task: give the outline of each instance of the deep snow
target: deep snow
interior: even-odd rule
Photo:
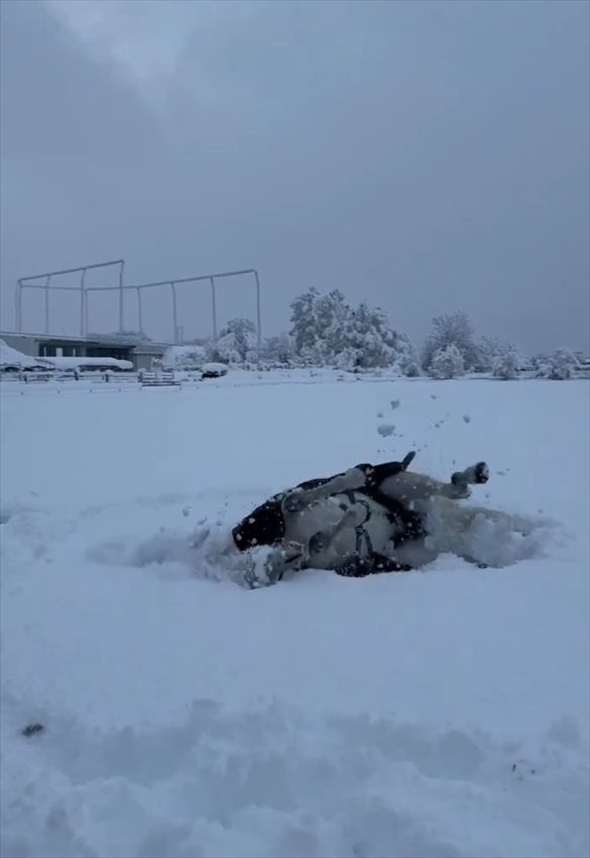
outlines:
[[[440,856],[588,856],[590,463],[588,446],[590,389],[586,382],[409,381],[305,384],[298,376],[273,384],[224,379],[190,389],[89,388],[84,386],[1,384],[1,646],[2,856]],[[312,570],[266,590],[245,591],[228,571],[216,565],[216,547],[236,520],[271,493],[310,477],[334,473],[356,462],[400,458],[411,448],[419,451],[413,467],[447,479],[452,470],[484,458],[491,464],[491,483],[474,491],[474,499],[533,520],[534,538],[509,548],[514,565],[483,571],[447,555],[422,572],[351,580]],[[36,721],[45,731],[27,739],[19,731]],[[198,550],[190,543],[208,527],[212,534]]]

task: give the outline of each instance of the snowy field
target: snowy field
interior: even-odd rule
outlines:
[[[7,858],[53,856],[166,856],[444,858],[483,856],[581,858],[589,855],[589,386],[587,382],[410,381],[291,383],[278,384],[214,382],[181,390],[102,387],[4,384],[1,393],[1,854]],[[512,564],[483,571],[447,555],[422,572],[354,580],[312,570],[270,588],[249,591],[216,562],[216,551],[233,523],[270,494],[307,478],[334,473],[360,461],[399,459],[411,448],[419,451],[413,467],[447,479],[452,470],[485,458],[492,477],[486,487],[475,487],[474,499],[529,519],[533,532],[522,540],[501,533],[500,556]],[[26,738],[20,731],[37,722],[44,730]],[[208,527],[211,534],[199,548],[190,544]]]

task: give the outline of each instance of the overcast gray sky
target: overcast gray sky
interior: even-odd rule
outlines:
[[[321,291],[339,287],[352,302],[363,298],[386,309],[393,325],[419,342],[428,331],[432,315],[464,308],[480,332],[516,342],[529,352],[564,345],[589,348],[589,72],[589,3],[584,0],[475,0],[394,2],[174,0],[1,0],[1,247],[2,329],[14,328],[14,285],[17,277],[124,256],[128,284],[254,266],[261,272],[264,334],[287,328],[290,299],[313,284]],[[179,309],[185,336],[205,335],[210,329],[208,292],[195,286],[180,290]],[[253,291],[245,280],[219,286],[220,322],[234,315],[254,315]],[[144,326],[153,337],[172,337],[170,294],[153,292],[144,301]],[[118,327],[115,293],[91,295],[90,329],[106,331]],[[52,329],[77,334],[78,307],[71,292],[52,297]],[[24,329],[43,330],[42,293],[26,293]],[[130,296],[125,306],[127,327],[137,327],[136,305]],[[109,285],[102,274],[91,285]]]

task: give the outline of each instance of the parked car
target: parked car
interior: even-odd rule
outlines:
[[[31,373],[45,373],[52,372],[54,368],[48,365],[34,363],[23,366],[17,362],[10,363],[3,363],[0,367],[0,372],[5,373],[20,373],[24,372]]]
[[[202,377],[203,379],[212,378],[218,378],[226,375],[228,371],[228,366],[222,363],[211,362],[202,365],[201,369]]]

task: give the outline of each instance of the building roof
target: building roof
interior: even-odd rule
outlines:
[[[88,337],[76,337],[69,335],[45,334],[36,334],[10,331],[0,332],[0,338],[9,337],[28,339],[46,343],[68,343],[87,346],[110,346],[129,349],[133,349],[137,354],[162,354],[170,344],[150,341],[138,341],[137,338],[114,335],[102,334],[92,335]]]

